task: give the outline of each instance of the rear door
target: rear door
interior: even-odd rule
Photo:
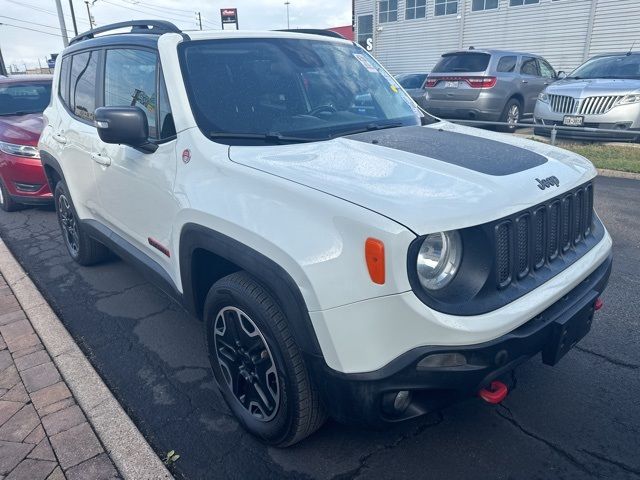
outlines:
[[[532,113],[539,93],[544,87],[545,80],[541,75],[537,57],[530,56],[522,56],[520,67],[520,86],[521,86],[520,90],[525,102],[523,109],[523,113],[526,115]]]
[[[482,89],[473,87],[471,82],[475,79],[485,77],[492,56],[488,53],[469,51],[445,53],[432,71],[428,78],[427,87],[430,99],[437,100],[464,101],[473,101],[477,99]]]

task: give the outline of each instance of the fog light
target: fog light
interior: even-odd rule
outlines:
[[[411,401],[412,396],[411,392],[406,390],[402,390],[397,393],[395,397],[393,405],[394,409],[397,413],[401,413],[405,411],[408,407]]]
[[[437,354],[433,354],[426,357],[419,362],[417,366],[417,370],[423,370],[436,368],[457,367],[463,366],[467,364],[466,357],[460,353],[439,353]]]

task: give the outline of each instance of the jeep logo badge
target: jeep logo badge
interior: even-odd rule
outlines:
[[[552,186],[554,186],[559,187],[560,183],[558,178],[556,176],[553,176],[543,179],[536,178],[535,180],[538,182],[538,187],[542,190],[543,190]]]

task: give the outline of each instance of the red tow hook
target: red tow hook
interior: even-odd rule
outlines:
[[[478,394],[482,399],[488,403],[493,404],[497,404],[503,401],[506,397],[508,393],[508,387],[502,382],[497,380],[493,380],[488,388],[484,388],[479,390]]]
[[[602,299],[601,298],[597,298],[594,305],[594,310],[597,311],[601,309],[604,305],[604,303]]]

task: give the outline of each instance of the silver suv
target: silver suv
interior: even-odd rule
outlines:
[[[558,78],[556,72],[545,59],[534,54],[499,50],[480,50],[471,48],[467,50],[445,53],[433,69],[426,82],[426,92],[424,101],[419,102],[426,110],[437,116],[448,119],[499,121],[509,123],[502,130],[512,132],[516,129],[515,125],[524,117],[531,116],[539,93]]]

